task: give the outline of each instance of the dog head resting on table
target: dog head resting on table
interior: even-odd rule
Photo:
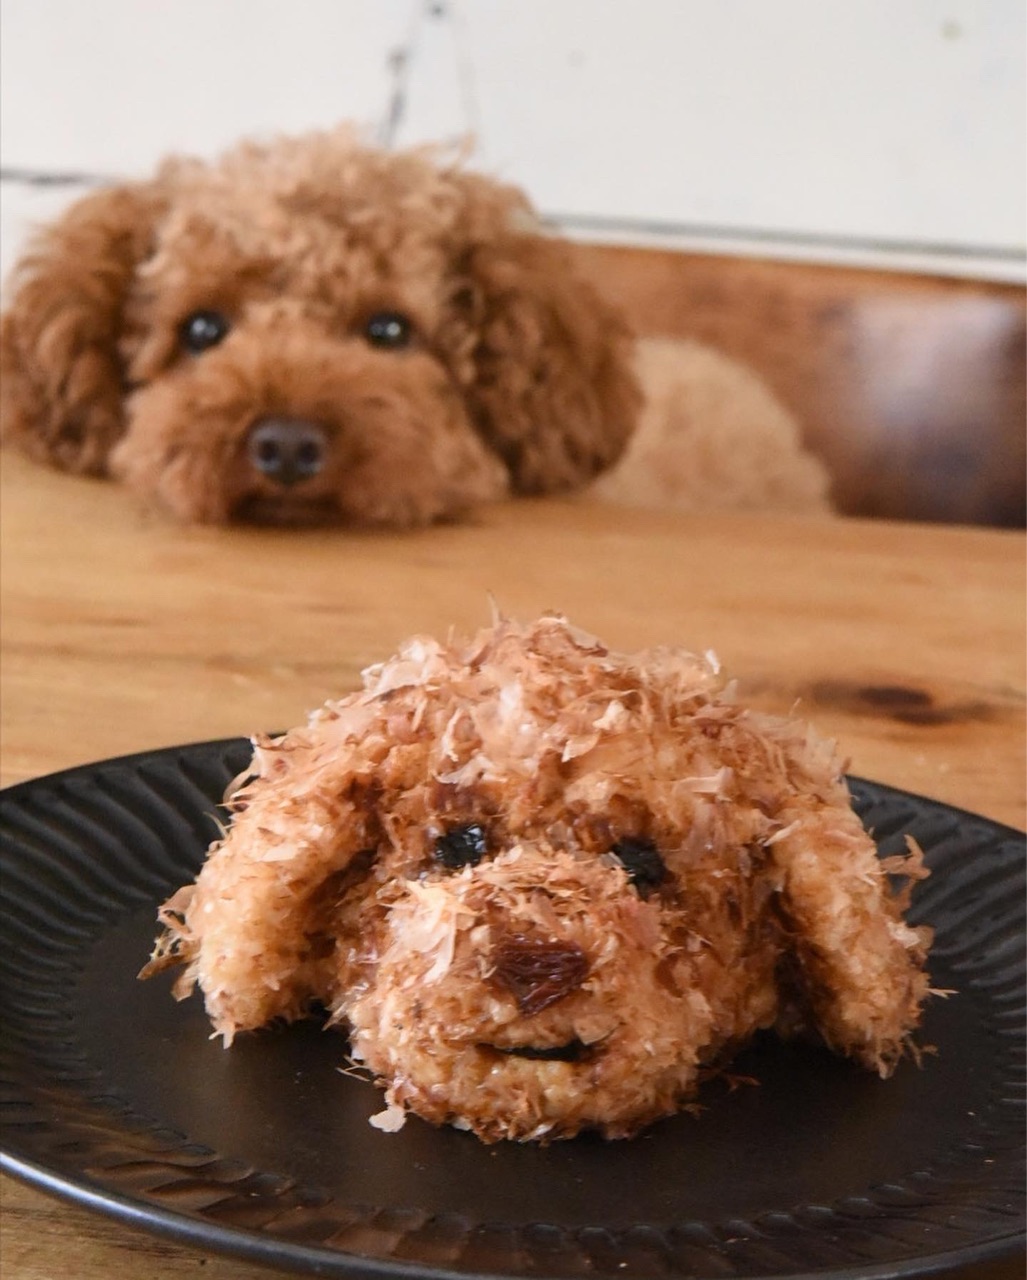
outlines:
[[[15,270],[1,330],[3,437],[39,460],[72,472],[115,476],[185,521],[305,523],[337,519],[359,524],[410,525],[446,518],[477,502],[507,493],[553,491],[583,483],[619,458],[634,427],[641,399],[632,369],[632,339],[619,318],[572,269],[565,244],[542,233],[527,201],[517,190],[465,171],[431,148],[391,154],[362,146],[351,131],[343,129],[265,144],[244,144],[216,162],[172,159],[152,179],[99,189],[82,199],[34,242]]]

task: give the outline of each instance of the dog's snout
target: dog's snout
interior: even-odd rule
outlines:
[[[324,466],[328,455],[329,440],[327,430],[318,424],[300,419],[273,416],[259,419],[250,429],[247,439],[247,454],[252,465],[259,473],[277,484],[287,487],[319,474]]]

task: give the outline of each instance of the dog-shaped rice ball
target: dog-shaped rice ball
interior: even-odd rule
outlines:
[[[883,863],[853,810],[834,748],[798,721],[756,713],[738,704],[710,660],[668,649],[619,656],[554,615],[524,627],[502,619],[469,641],[409,640],[391,660],[366,671],[363,690],[314,712],[305,727],[256,743],[251,771],[230,796],[231,824],[196,878],[161,908],[163,934],[144,973],[184,963],[174,992],[181,999],[199,984],[215,1029],[228,1045],[238,1032],[305,1016],[319,1003],[350,1033],[350,1054],[385,1086],[387,1106],[375,1123],[396,1128],[408,1112],[473,1131],[485,1141],[566,1138],[588,1129],[625,1137],[693,1097],[700,1076],[761,1029],[809,1033],[885,1077],[907,1049],[929,986],[924,963],[930,932],[902,920],[910,882],[923,874],[918,853]],[[888,873],[904,876],[906,889],[893,891]]]

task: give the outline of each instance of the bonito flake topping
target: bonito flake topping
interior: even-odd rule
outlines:
[[[552,615],[528,625],[501,620],[469,641],[412,638],[392,660],[366,670],[362,690],[323,707],[282,738],[256,740],[252,768],[229,795],[230,827],[211,849],[195,884],[179,890],[159,912],[163,930],[144,975],[178,964],[177,998],[200,986],[215,1031],[228,1046],[237,1034],[323,1006],[350,1035],[350,1055],[385,1088],[386,1107],[374,1123],[388,1132],[409,1113],[472,1131],[485,1141],[565,1138],[587,1128],[623,1138],[692,1098],[700,1075],[762,1029],[809,1034],[885,1077],[909,1048],[929,986],[924,965],[930,934],[903,921],[911,882],[924,874],[918,849],[883,864],[852,807],[835,748],[800,721],[757,713],[739,704],[713,658],[666,649],[619,655]]]

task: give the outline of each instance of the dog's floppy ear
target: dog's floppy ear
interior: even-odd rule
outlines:
[[[164,203],[157,185],[128,184],[97,190],[75,203],[58,221],[35,238],[15,268],[5,294],[11,299],[0,324],[0,434],[37,459],[70,471],[104,475],[109,453],[124,429],[124,373],[118,349],[126,291],[136,266],[150,250],[155,222]]]
[[[583,483],[618,459],[635,427],[642,398],[633,370],[633,338],[619,314],[576,274],[567,245],[552,237],[507,225],[475,243],[464,261],[470,283],[465,292],[475,338],[472,349],[473,379],[467,390],[470,409],[480,434],[508,466],[514,490],[526,493],[555,490]]]

